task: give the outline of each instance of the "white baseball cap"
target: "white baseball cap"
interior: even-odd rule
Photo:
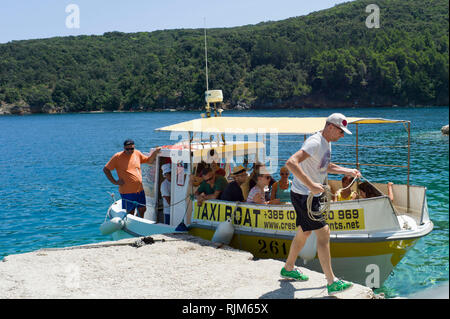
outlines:
[[[163,172],[163,176],[164,175],[168,173],[171,173],[171,165],[172,164],[169,163],[165,164],[161,166]]]
[[[329,123],[333,124],[337,126],[342,129],[345,133],[350,134],[352,134],[347,128],[348,123],[346,118],[343,114],[339,113],[333,113],[327,118],[326,122]]]

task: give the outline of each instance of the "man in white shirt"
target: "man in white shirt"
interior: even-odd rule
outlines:
[[[163,199],[164,213],[164,223],[170,225],[170,214],[171,192],[171,163],[167,163],[167,164],[162,165],[163,176],[165,177],[164,181],[162,182],[160,187],[161,195]]]
[[[285,266],[281,271],[281,277],[304,281],[309,279],[300,270],[294,268],[295,262],[309,235],[314,231],[317,238],[317,252],[321,266],[327,280],[328,295],[338,293],[350,288],[353,284],[336,279],[331,266],[330,245],[329,247],[330,231],[325,221],[314,221],[309,218],[306,201],[310,192],[315,195],[320,195],[324,190],[323,184],[325,183],[328,173],[337,174],[344,174],[360,177],[359,170],[342,167],[331,163],[331,149],[330,142],[334,142],[343,137],[344,133],[351,134],[347,127],[347,121],[344,115],[339,113],[334,113],[328,117],[324,129],[309,137],[304,143],[301,149],[288,159],[286,166],[295,177],[291,189],[291,200],[297,214],[297,232],[291,244],[289,254]],[[312,210],[317,211],[319,207],[319,197],[314,197],[312,203]]]

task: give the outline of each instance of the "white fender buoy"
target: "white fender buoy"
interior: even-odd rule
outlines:
[[[230,243],[234,233],[234,228],[232,224],[231,219],[229,219],[225,221],[220,223],[217,228],[212,238],[212,242],[225,244],[227,245]]]
[[[316,255],[317,251],[317,240],[316,236],[314,232],[313,231],[309,237],[308,237],[304,246],[300,252],[299,257],[303,259],[304,264],[306,264],[308,260],[309,261],[314,259]]]
[[[124,222],[120,217],[114,217],[113,219],[107,220],[100,226],[100,230],[103,235],[107,235],[119,230],[123,228],[125,223]]]

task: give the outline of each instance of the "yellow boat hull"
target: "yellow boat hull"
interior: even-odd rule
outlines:
[[[374,241],[372,242],[336,242],[330,241],[330,251],[332,259],[332,263],[334,274],[340,278],[368,286],[372,288],[379,288],[387,278],[393,269],[403,257],[406,253],[416,242],[418,238],[411,239]],[[291,239],[280,238],[276,235],[266,235],[246,234],[235,233],[230,243],[231,247],[252,253],[255,258],[268,258],[285,260],[289,252]],[[209,240],[213,237],[215,230],[192,225],[189,230],[190,234]],[[316,254],[316,258],[305,265],[299,257],[296,265],[305,267],[312,270],[323,272]]]

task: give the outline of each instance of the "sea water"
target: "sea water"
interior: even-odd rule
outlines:
[[[129,137],[135,141],[137,150],[147,151],[153,146],[172,144],[178,141],[180,136],[166,132],[154,132],[157,128],[200,117],[200,112],[151,112],[147,113],[120,113],[0,116],[0,259],[7,255],[28,252],[42,248],[71,246],[111,240],[111,236],[101,236],[99,229],[111,201],[111,193],[118,195],[117,188],[108,181],[101,170],[113,154],[123,149],[123,141]],[[391,275],[376,292],[383,292],[389,297],[404,296],[449,282],[449,234],[449,138],[440,133],[441,126],[448,124],[449,107],[430,107],[426,108],[382,108],[318,109],[225,111],[224,116],[316,117],[327,116],[334,112],[341,112],[350,117],[370,117],[411,120],[411,169],[410,184],[427,186],[428,207],[435,228],[428,236],[421,238],[396,267]],[[359,125],[360,144],[369,146],[382,145],[408,145],[406,127],[401,124],[386,124],[382,125]],[[362,147],[359,151],[359,163],[381,163],[393,165],[407,165],[407,148],[379,149]],[[369,167],[361,167],[363,175],[373,182],[383,182],[406,183],[406,170],[402,168]],[[267,136],[267,143],[276,143],[280,165],[301,146],[304,137],[281,136],[274,140]],[[347,135],[332,146],[334,162],[355,162],[355,149],[345,145],[353,145],[356,137]],[[351,124],[349,129],[356,130]]]

